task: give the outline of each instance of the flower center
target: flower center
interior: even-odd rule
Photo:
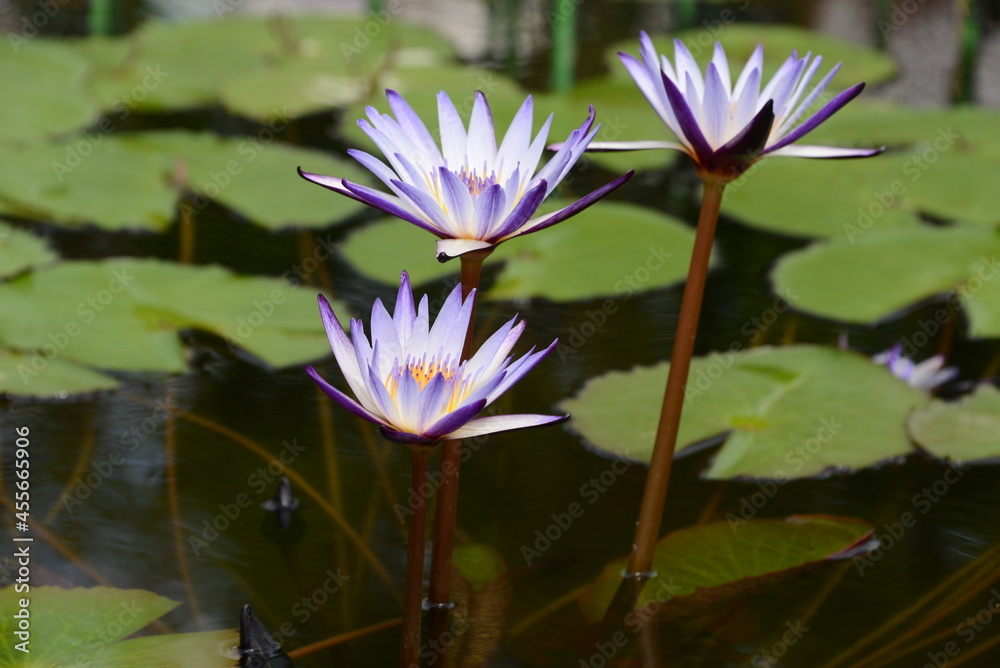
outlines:
[[[470,172],[467,167],[463,167],[462,171],[456,174],[467,186],[471,195],[479,195],[487,189],[498,182],[495,172],[486,177],[480,176],[474,170]]]
[[[426,354],[419,359],[409,358],[402,364],[396,363],[386,379],[386,387],[391,397],[395,401],[399,386],[405,375],[409,375],[417,384],[419,390],[423,390],[438,374],[445,379],[445,392],[455,394],[461,382],[460,368],[455,367],[449,359],[428,358]]]

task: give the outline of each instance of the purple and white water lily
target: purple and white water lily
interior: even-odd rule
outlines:
[[[429,320],[427,295],[415,306],[407,273],[403,271],[394,312],[391,316],[379,299],[373,304],[371,320],[371,341],[366,337],[361,320],[351,320],[349,336],[345,333],[327,300],[321,294],[318,299],[323,322],[336,359],[355,399],[325,381],[311,365],[305,369],[325,393],[349,412],[379,425],[382,434],[391,439],[413,445],[431,445],[445,439],[457,439],[562,422],[569,416],[527,414],[476,416],[527,373],[553,349],[557,342],[538,352],[533,348],[517,360],[508,355],[526,326],[515,317],[490,336],[469,360],[460,361],[474,302],[474,290],[463,301],[460,286],[453,288],[432,325]]]
[[[755,161],[767,155],[818,158],[852,158],[873,156],[885,149],[857,149],[793,144],[819,125],[857,96],[866,84],[859,83],[835,95],[816,112],[806,115],[840,68],[839,63],[810,90],[810,84],[822,61],[822,57],[808,54],[800,58],[795,50],[762,89],[763,48],[759,44],[733,85],[726,55],[721,45],[716,42],[712,59],[703,76],[693,56],[680,40],[675,40],[674,62],[657,53],[648,35],[642,31],[640,38],[640,60],[628,53],[619,52],[621,60],[647,100],[679,141],[599,142],[591,144],[588,150],[615,151],[665,148],[682,151],[690,156],[704,175],[728,180],[739,176]]]
[[[522,103],[498,149],[491,111],[484,95],[477,91],[467,131],[451,99],[443,91],[437,95],[441,149],[410,105],[394,90],[385,91],[395,118],[367,107],[368,119],[357,122],[383,153],[389,165],[364,151],[352,149],[347,152],[388,186],[390,194],[339,178],[298,171],[303,178],[415,224],[439,237],[437,255],[441,262],[471,251],[489,249],[509,239],[544,229],[577,214],[631,178],[632,171],[559,210],[532,218],[540,205],[573,167],[599,129],[594,123],[593,107],[586,121],[569,135],[561,149],[536,173],[552,120],[551,114],[532,140],[533,103],[530,96]]]
[[[891,348],[876,355],[871,360],[877,364],[886,366],[893,375],[915,388],[929,391],[955,378],[958,374],[958,369],[954,367],[945,367],[944,357],[940,355],[935,355],[917,364],[902,354],[902,344],[896,344]]]

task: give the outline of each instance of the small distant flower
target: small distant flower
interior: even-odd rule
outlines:
[[[533,348],[517,361],[509,354],[526,325],[513,318],[491,336],[468,361],[460,361],[474,302],[474,290],[463,302],[460,285],[451,291],[432,326],[429,321],[427,295],[415,306],[407,273],[403,272],[394,312],[391,317],[379,299],[372,308],[370,343],[360,320],[351,320],[350,337],[344,332],[327,300],[320,294],[318,300],[324,325],[337,362],[355,398],[350,397],[322,379],[312,366],[305,369],[327,395],[355,415],[380,425],[382,434],[401,443],[430,445],[445,439],[456,439],[565,421],[567,416],[525,414],[476,416],[545,357],[556,344],[536,353]]]
[[[389,194],[335,177],[298,171],[304,178],[414,224],[438,236],[438,259],[444,261],[471,251],[489,249],[506,240],[550,227],[580,212],[629,179],[632,171],[560,210],[532,218],[543,201],[576,163],[596,133],[593,107],[585,123],[572,132],[562,148],[535,175],[552,119],[551,114],[532,141],[532,97],[525,99],[498,149],[490,109],[483,93],[477,92],[467,132],[456,108],[444,92],[437,94],[441,145],[440,149],[420,118],[396,91],[385,91],[395,118],[367,107],[368,121],[361,119],[357,123],[381,150],[389,164],[363,151],[351,149],[347,152],[375,175],[395,194]]]
[[[953,379],[959,373],[955,367],[944,367],[945,362],[943,356],[936,355],[917,364],[902,355],[902,348],[901,344],[895,344],[892,348],[876,355],[871,359],[877,364],[886,366],[894,376],[904,381],[912,387],[924,390],[931,390]]]
[[[818,55],[810,64],[811,54],[799,58],[795,50],[762,89],[762,48],[759,44],[733,86],[726,56],[720,44],[716,43],[712,60],[703,76],[694,58],[681,41],[675,39],[675,55],[673,64],[664,56],[657,54],[648,35],[642,31],[640,39],[641,62],[629,53],[619,53],[620,58],[646,98],[679,141],[603,142],[591,144],[589,150],[613,151],[664,148],[682,151],[693,159],[702,173],[726,180],[736,178],[755,161],[767,155],[818,158],[849,158],[874,156],[884,149],[854,149],[816,146],[792,145],[857,96],[865,86],[863,82],[837,94],[816,112],[799,123],[839,69],[839,63],[810,91],[809,85],[822,60]]]

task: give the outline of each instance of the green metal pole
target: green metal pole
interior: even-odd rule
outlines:
[[[554,11],[552,15],[552,55],[550,75],[551,88],[556,92],[567,92],[573,89],[575,77],[576,49],[577,5],[580,0],[554,0]]]
[[[694,25],[697,12],[697,0],[675,0],[676,8],[676,30],[683,30],[691,27]]]
[[[120,14],[120,8],[118,0],[91,0],[88,9],[88,26],[90,34],[96,36],[107,36],[115,34],[119,25],[117,19]]]

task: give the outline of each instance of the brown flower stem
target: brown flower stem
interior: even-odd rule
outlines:
[[[450,574],[457,510],[457,501],[461,460],[461,440],[449,440],[442,442],[440,470],[442,482],[437,499],[429,594],[429,603],[434,607],[450,607]],[[491,248],[464,254],[460,257],[462,294],[463,299],[467,298],[473,289],[478,289],[482,265],[491,252]],[[461,360],[467,359],[470,355],[476,304],[474,300]]]
[[[684,396],[695,340],[716,224],[726,182],[705,176],[703,180],[704,188],[701,208],[689,272],[683,295],[667,383],[652,458],[641,505],[633,549],[628,568],[628,576],[635,578],[651,578],[652,557],[659,534],[676,444],[683,405]]]
[[[421,627],[424,563],[426,518],[426,504],[420,504],[413,512],[409,521],[409,530],[407,542],[407,564],[405,581],[401,664],[401,668],[418,668],[421,637]],[[419,495],[419,490],[426,488],[429,450],[420,446],[412,447],[412,462],[411,489]]]

